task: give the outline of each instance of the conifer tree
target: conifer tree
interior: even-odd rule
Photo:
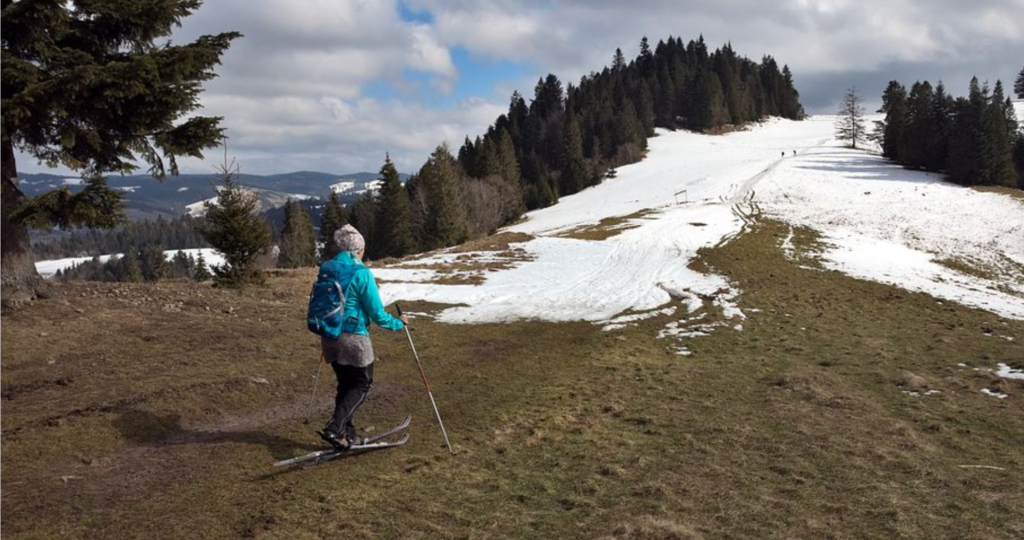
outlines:
[[[654,135],[655,119],[654,107],[652,94],[646,83],[641,83],[635,103],[635,107],[637,115],[640,121],[643,132],[642,146],[646,149],[646,138]]]
[[[1017,172],[1018,184],[1017,188],[1024,190],[1024,128],[1017,135],[1014,146],[1013,158]]]
[[[364,257],[371,260],[379,258],[380,244],[377,240],[378,236],[377,222],[378,204],[376,193],[366,190],[352,207],[350,214],[350,224],[360,232],[366,242]]]
[[[235,179],[238,171],[226,163],[219,168],[223,183],[218,188],[216,203],[206,205],[206,222],[200,232],[208,243],[224,255],[225,264],[214,266],[214,285],[232,288],[240,288],[250,284],[262,284],[263,276],[257,263],[260,256],[270,246],[271,238],[270,227],[259,213],[259,202],[252,193],[237,185]]]
[[[651,50],[647,36],[643,36],[640,42],[639,49],[639,54],[637,62],[638,67],[642,75],[646,77],[650,75],[654,66],[654,56]]]
[[[340,202],[340,198],[336,192],[331,191],[321,217],[320,231],[319,235],[320,251],[320,257],[321,261],[325,261],[337,255],[337,248],[334,241],[334,233],[348,222],[347,212]]]
[[[478,145],[476,145],[466,136],[463,144],[458,153],[458,160],[460,164],[467,173],[472,176],[478,177],[482,176],[477,166]],[[479,142],[479,137],[476,138]]]
[[[625,58],[620,48],[616,48],[612,64],[612,71],[620,71],[626,68],[626,63]]]
[[[284,208],[284,223],[282,233],[278,268],[300,268],[313,266],[317,265],[317,253],[312,221],[309,215],[297,200],[288,199]]]
[[[866,134],[863,122],[864,111],[862,100],[855,87],[851,87],[844,96],[840,107],[836,124],[836,137],[841,141],[845,141],[851,148],[857,149],[857,143],[866,140]]]
[[[953,100],[945,90],[944,82],[940,81],[936,85],[931,108],[931,134],[929,138],[927,168],[936,171],[945,170],[949,147],[949,139],[950,135]]]
[[[780,106],[780,116],[791,119],[798,120],[804,117],[804,111],[799,101],[799,93],[795,87],[792,73],[788,65],[784,65],[782,72],[782,81],[783,87]]]
[[[548,171],[541,161],[537,153],[531,150],[523,159],[522,173],[526,183],[524,190],[524,198],[527,209],[531,210],[550,206],[556,203],[558,199],[557,191],[552,187],[551,179]]]
[[[585,187],[587,182],[585,161],[583,153],[583,144],[579,123],[574,112],[570,110],[567,115],[566,128],[564,134],[563,162],[561,170],[561,176],[559,182],[560,192],[564,195],[576,193]]]
[[[983,119],[983,127],[986,138],[984,146],[985,157],[988,162],[986,169],[990,171],[990,176],[989,180],[992,184],[1013,187],[1017,185],[1016,170],[1013,161],[1013,147],[1017,133],[1017,124],[1014,111],[1011,103],[1007,104],[1001,81],[997,81],[993,90],[990,102],[986,108]]]
[[[385,161],[380,171],[380,175],[383,182],[380,190],[377,208],[378,213],[376,220],[378,231],[379,252],[381,257],[401,257],[411,252],[415,246],[412,230],[412,208],[408,193],[400,181],[398,172],[387,154]]]
[[[510,133],[502,127],[498,133],[493,156],[494,164],[487,173],[499,175],[506,185],[505,191],[509,196],[509,204],[503,205],[504,213],[501,217],[501,224],[510,223],[518,219],[526,210],[523,196],[521,172],[517,158],[515,146]]]
[[[950,142],[947,163],[947,170],[952,181],[963,185],[982,184],[990,184],[991,175],[986,162],[987,147],[984,118],[989,99],[987,88],[982,88],[976,76],[970,81],[968,97],[958,99],[955,103],[953,115],[954,120],[950,134]]]
[[[629,144],[633,144],[640,148],[646,147],[646,137],[632,101],[627,98],[623,98],[615,119],[616,126],[615,135],[615,142],[616,146],[623,146]]]
[[[123,256],[119,259],[118,278],[119,281],[134,283],[138,283],[143,281],[143,274],[141,266],[139,252],[133,248],[126,251]]]
[[[1014,91],[1018,99],[1024,100],[1024,68],[1022,68],[1016,78],[1014,85]]]
[[[212,274],[210,273],[204,256],[202,251],[199,251],[198,255],[197,255],[192,276],[192,279],[197,282],[202,282],[212,278]]]
[[[465,241],[468,236],[468,225],[466,213],[461,196],[460,185],[463,173],[457,162],[451,155],[446,145],[442,144],[433,152],[419,172],[419,178],[426,192],[428,209],[427,220],[428,239],[426,249],[451,246]]]
[[[882,106],[877,112],[885,115],[884,121],[876,121],[874,137],[882,148],[884,156],[897,161],[901,158],[900,151],[905,129],[907,116],[906,90],[898,81],[892,80],[888,85],[882,97]]]
[[[145,281],[152,282],[156,282],[169,276],[170,268],[164,256],[162,245],[151,244],[144,247],[141,254],[141,266],[142,276]]]
[[[2,5],[2,76],[2,121],[0,182],[2,186],[2,253],[0,257],[3,291],[32,291],[39,284],[26,228],[113,227],[123,220],[121,195],[107,186],[103,174],[131,172],[143,161],[154,176],[162,178],[166,172],[177,174],[177,156],[200,156],[202,150],[215,146],[224,134],[217,117],[192,116],[198,105],[203,83],[214,77],[214,68],[237,34],[233,32],[201,37],[191,43],[179,44],[166,41],[172,30],[201,5],[200,0],[91,0],[87,2],[29,1],[4,1]],[[65,187],[29,199],[18,187],[15,148],[51,166],[62,165],[85,174],[86,190],[73,194]]]
[[[931,111],[934,98],[932,87],[927,81],[915,83],[911,88],[907,101],[907,114],[905,131],[901,143],[900,159],[905,166],[913,168],[926,168],[929,157],[929,140],[933,137]]]

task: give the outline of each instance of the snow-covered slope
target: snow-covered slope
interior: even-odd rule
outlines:
[[[992,311],[1005,317],[1024,318],[1024,205],[1009,196],[956,187],[930,175],[905,170],[867,153],[844,149],[833,140],[834,116],[815,116],[803,122],[774,120],[746,131],[720,136],[660,131],[644,161],[618,169],[615,178],[528,215],[526,220],[507,231],[530,234],[532,239],[510,245],[508,252],[458,253],[449,251],[374,272],[387,283],[381,288],[387,300],[423,300],[456,305],[437,314],[440,321],[456,323],[494,322],[524,319],[594,321],[611,328],[675,310],[666,306],[674,296],[683,301],[690,313],[676,315],[690,319],[709,297],[723,308],[727,324],[738,325],[744,317],[732,302],[740,291],[720,276],[701,274],[686,267],[701,247],[712,246],[741,233],[755,202],[766,215],[818,230],[831,246],[823,255],[824,265],[860,278],[880,281]],[[572,234],[608,218],[629,216],[619,233],[605,238]],[[679,321],[666,326],[665,335],[693,333]],[[989,277],[970,275],[954,270],[964,264],[979,268]],[[464,284],[449,284],[459,276],[476,279]]]
[[[757,202],[766,215],[818,230],[830,246],[822,255],[825,265],[856,277],[888,283],[992,311],[1003,316],[1024,319],[1024,203],[1007,195],[981,192],[947,183],[936,175],[907,170],[880,157],[832,144],[787,160],[764,177],[757,189]],[[965,264],[990,276],[985,278],[953,270]]]
[[[527,222],[509,229],[532,234],[555,232],[583,224],[596,223],[602,218],[629,215],[643,209],[656,208],[675,203],[677,191],[686,190],[678,199],[700,204],[719,202],[720,197],[733,195],[746,182],[782,157],[828,141],[832,135],[834,118],[822,116],[799,122],[772,120],[749,130],[721,136],[708,136],[685,131],[658,130],[658,136],[649,140],[649,155],[643,161],[617,169],[616,178],[606,179],[601,185],[563,199],[555,206],[530,213]]]
[[[729,303],[736,293],[723,277],[695,272],[686,267],[701,247],[711,246],[740,231],[745,222],[734,212],[734,205],[747,196],[749,184],[787,155],[825,143],[832,130],[832,119],[825,117],[802,122],[774,120],[752,130],[714,137],[684,132],[659,131],[659,136],[650,140],[650,155],[642,162],[618,169],[616,177],[576,195],[563,198],[556,206],[529,213],[525,222],[508,230],[535,235],[534,239],[511,246],[523,253],[512,268],[486,273],[483,285],[442,285],[423,281],[421,274],[415,283],[389,283],[381,289],[389,299],[425,300],[460,305],[439,313],[439,320],[457,323],[490,322],[529,319],[561,321],[582,320],[618,325],[625,311],[633,318],[651,315],[675,296],[694,308],[701,304],[700,296],[715,296],[736,323],[743,315]],[[567,237],[567,231],[598,223],[601,219],[635,214],[642,210],[651,210],[645,216],[632,218],[627,225],[634,227],[602,241]],[[386,281],[401,281],[409,274],[406,268],[376,270],[377,276]],[[405,266],[427,266],[450,263],[454,255],[444,253],[431,259],[414,261]]]

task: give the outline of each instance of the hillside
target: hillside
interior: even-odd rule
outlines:
[[[152,218],[158,215],[177,216],[196,208],[204,201],[214,197],[214,187],[219,181],[217,175],[212,174],[184,174],[159,181],[147,175],[108,176],[108,183],[114,189],[122,192],[126,203],[126,213],[130,219]],[[353,183],[353,189],[341,195],[344,202],[353,203],[361,193],[359,188],[379,178],[376,173],[364,172],[340,175],[318,172],[303,171],[270,175],[240,174],[240,183],[257,193],[265,207],[281,206],[288,198],[301,199],[314,197],[326,198],[332,186],[344,181]],[[66,186],[74,192],[81,188],[81,179],[49,174],[22,174],[20,187],[28,196],[34,196],[58,187]],[[400,174],[402,180],[408,179],[408,174]]]
[[[508,261],[510,268],[487,274],[483,285],[437,285],[430,280],[452,280],[452,254],[404,262],[399,269],[380,271],[381,278],[401,283],[407,268],[417,268],[413,282],[389,287],[390,298],[466,305],[441,312],[445,322],[499,322],[520,319],[608,321],[629,310],[633,318],[655,314],[675,297],[699,305],[699,297],[714,296],[719,304],[728,308],[740,291],[714,274],[700,274],[687,267],[702,249],[722,244],[768,216],[814,232],[826,249],[804,253],[792,246],[792,232],[781,246],[790,257],[862,278],[884,282],[984,309],[1005,317],[1024,319],[1024,204],[1019,192],[987,193],[946,183],[936,175],[905,170],[871,154],[845,149],[831,139],[833,117],[816,117],[803,122],[777,120],[752,130],[716,138],[685,132],[661,132],[651,142],[650,156],[641,163],[620,168],[615,178],[563,201],[557,206],[528,214],[524,223],[506,229],[509,233],[532,235],[511,245],[517,255]],[[468,254],[454,258],[464,266],[478,258],[485,267],[493,253]],[[540,282],[544,286],[528,295],[514,293]],[[738,310],[730,310],[738,321],[744,317]]]
[[[320,447],[313,430],[326,415],[333,396],[322,379],[312,424],[303,426],[319,350],[302,323],[313,270],[274,272],[267,287],[236,293],[193,284],[57,284],[53,296],[2,315],[4,538],[305,538],[340,537],[433,538],[1008,538],[1024,536],[1024,332],[1021,229],[1024,205],[1016,195],[960,188],[835,145],[829,116],[799,122],[775,120],[721,137],[659,130],[644,161],[618,169],[614,178],[577,193],[488,239],[373,269],[389,302],[398,299],[414,314],[414,337],[456,451],[447,455],[403,334],[375,332],[375,386],[356,423],[370,433],[412,413],[411,443],[400,449],[347,458],[309,470],[273,472],[267,463]]]

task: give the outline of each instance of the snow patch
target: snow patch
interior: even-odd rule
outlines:
[[[390,268],[374,269],[373,273],[378,280],[408,282],[427,282],[432,281],[438,277],[438,272],[426,269],[413,269],[395,268]]]
[[[997,366],[996,375],[1003,378],[1012,379],[1024,380],[1024,370],[1020,369],[1015,369],[1004,363],[999,363]]]
[[[48,278],[53,276],[59,271],[63,271],[93,259],[95,257],[73,257],[51,260],[37,261],[35,264],[37,272],[44,278]],[[106,255],[101,255],[99,259],[101,263],[105,263],[112,257],[120,257],[122,254],[110,254]]]
[[[58,271],[63,271],[93,259],[95,257],[75,257],[40,261],[35,262],[37,272],[44,278],[53,277]],[[222,265],[226,263],[222,254],[213,248],[196,248],[198,249],[168,250],[163,252],[166,259],[171,260],[180,250],[196,259],[201,252],[207,265],[210,269],[215,265]],[[105,263],[112,259],[123,257],[122,253],[99,255],[99,262]]]
[[[620,168],[601,184],[560,200],[557,205],[528,213],[525,221],[505,230],[531,234],[536,238],[515,246],[525,251],[525,257],[508,263],[510,268],[487,272],[481,285],[446,285],[418,282],[391,282],[396,276],[387,272],[395,268],[450,264],[461,255],[448,251],[374,271],[389,282],[383,292],[389,300],[419,300],[454,305],[437,314],[437,320],[446,323],[506,322],[519,320],[588,321],[604,326],[631,323],[613,321],[625,313],[651,313],[679,300],[692,318],[707,303],[723,313],[724,321],[715,322],[715,327],[735,327],[746,318],[737,303],[739,292],[722,276],[697,272],[687,267],[701,248],[717,245],[741,232],[746,221],[734,212],[733,202],[747,196],[753,180],[779,161],[780,152],[812,147],[828,139],[832,131],[832,117],[821,117],[801,122],[772,120],[755,129],[718,136],[660,130],[652,140],[646,160]],[[647,210],[645,216],[628,219],[629,228],[617,226],[616,234],[602,240],[584,240],[557,236],[564,231],[599,223],[602,219],[634,215]],[[705,334],[711,324],[700,330],[683,329],[692,323],[675,320],[663,333],[666,337]],[[687,190],[687,203],[677,204],[676,192]]]
[[[766,176],[758,187],[757,200],[765,215],[817,230],[828,247],[820,256],[823,267],[863,279],[881,282],[993,312],[1007,318],[1024,319],[1024,239],[1024,204],[1008,196],[978,191],[944,182],[938,175],[907,170],[876,155],[848,149],[834,142],[827,146],[813,149],[783,162]],[[984,270],[991,278],[961,272],[947,261],[962,262]]]
[[[636,322],[660,316],[672,316],[676,311],[676,307],[672,306],[659,310],[654,310],[642,313],[618,316],[608,320],[602,329],[604,331],[609,331],[621,329],[631,326],[635,326]]]
[[[980,389],[980,393],[993,397],[1000,399],[1007,399],[1009,396],[1003,392],[993,391],[987,388]]]
[[[222,253],[213,248],[191,248],[193,249],[171,250],[167,250],[163,251],[165,259],[170,260],[180,251],[195,259],[201,254],[208,269],[211,269],[215,266],[222,266],[226,264],[226,260]]]
[[[200,217],[206,215],[207,205],[216,205],[217,196],[194,203],[185,206],[187,214],[193,217]]]
[[[355,181],[351,181],[347,180],[336,183],[330,186],[331,191],[339,195],[345,194],[352,195],[358,195],[367,192],[377,193],[383,185],[383,180],[378,179],[359,184]]]

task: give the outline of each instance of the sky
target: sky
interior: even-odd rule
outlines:
[[[506,109],[514,89],[530,100],[536,80],[552,72],[566,84],[609,64],[616,47],[633,59],[643,35],[653,44],[674,35],[688,41],[702,34],[713,49],[729,41],[740,54],[756,59],[768,53],[790,67],[807,112],[832,114],[845,88],[856,86],[873,110],[887,81],[942,80],[953,94],[964,94],[971,75],[990,81],[1001,79],[1008,87],[1024,64],[1024,0],[713,0],[569,0],[563,1],[507,0],[209,0],[177,28],[171,39],[181,44],[202,35],[234,30],[244,34],[224,56],[216,78],[205,85],[199,114],[224,117],[230,153],[247,173],[269,174],[308,170],[340,174],[379,170],[388,153],[402,172],[415,172],[438,145],[446,141],[455,153],[466,136],[478,136]],[[178,161],[184,173],[210,173],[222,154],[211,150],[203,160],[189,158]],[[18,158],[19,172],[47,172],[23,153]]]

